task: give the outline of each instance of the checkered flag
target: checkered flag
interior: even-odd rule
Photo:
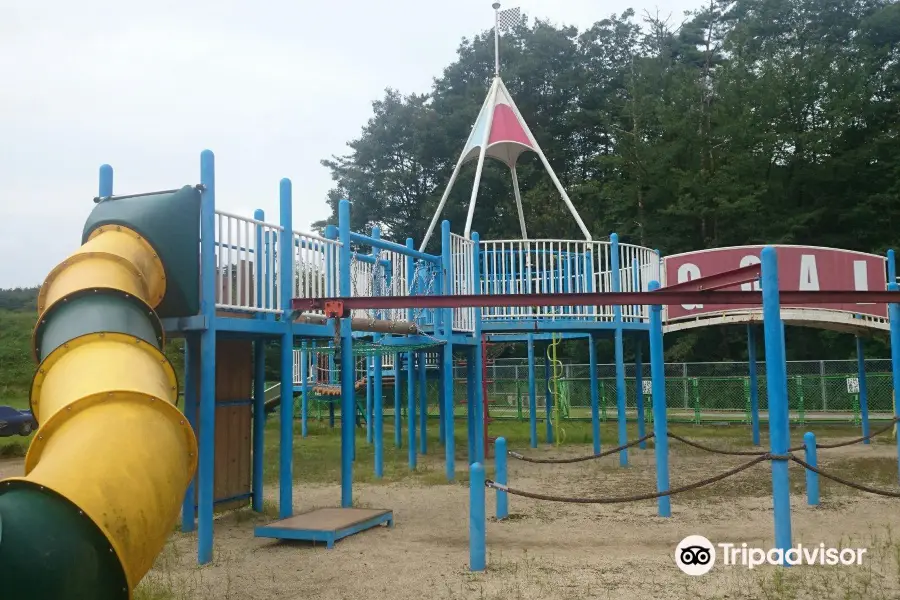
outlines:
[[[514,8],[506,9],[498,12],[498,19],[499,31],[508,32],[521,22],[521,14],[519,6]]]

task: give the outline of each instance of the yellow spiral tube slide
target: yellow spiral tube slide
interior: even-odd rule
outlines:
[[[0,585],[11,600],[24,599],[84,600],[129,599],[163,547],[176,522],[184,495],[197,467],[197,444],[192,428],[177,407],[178,389],[175,371],[163,353],[163,330],[155,309],[166,294],[166,273],[157,251],[136,231],[120,224],[95,228],[85,244],[49,273],[39,292],[39,318],[33,334],[33,351],[39,366],[31,388],[31,406],[39,426],[25,459],[25,476],[0,481]]]

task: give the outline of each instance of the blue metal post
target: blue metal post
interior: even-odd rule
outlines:
[[[416,418],[416,390],[415,353],[410,351],[407,355],[407,435],[408,463],[411,470],[416,468],[417,460],[416,429],[417,431]]]
[[[818,474],[813,471],[806,469],[807,501],[809,505],[814,506],[819,504],[820,499]],[[813,432],[807,432],[804,436],[805,456],[804,461],[812,467],[817,467],[817,456],[816,439]]]
[[[263,339],[254,340],[253,419],[253,451],[252,455],[253,465],[252,477],[253,481],[252,488],[252,509],[257,512],[263,512],[263,497],[264,485],[263,481],[264,467],[264,442],[266,415],[265,410],[265,351],[266,345]]]
[[[670,490],[668,456],[667,411],[665,389],[665,371],[661,305],[650,305],[650,351],[651,373],[652,405],[657,484],[657,493]],[[671,507],[670,496],[658,497],[658,513],[660,517],[671,517]],[[659,283],[654,280],[649,283],[648,290],[653,291],[659,289]]]
[[[528,369],[529,415],[530,437],[530,444],[532,448],[537,448],[538,444],[537,427],[536,381],[535,350],[534,334],[528,334],[527,346],[528,358]]]
[[[775,248],[768,246],[761,251],[761,280],[763,308],[770,440],[770,452],[775,455],[786,455],[789,444],[789,420],[787,396],[787,385],[784,366],[785,362],[783,335],[783,322],[781,322],[777,255]],[[775,547],[785,552],[791,547],[791,525],[788,464],[786,460],[773,460],[771,467],[772,473],[775,543]]]
[[[199,341],[195,335],[190,334],[185,337],[184,344],[184,366],[185,370],[184,393],[184,413],[194,432],[197,431],[198,370],[195,359],[200,353]],[[194,531],[196,518],[196,488],[197,480],[196,475],[192,479],[185,494],[182,507],[182,531],[186,533]],[[111,195],[111,190],[105,194],[100,194],[105,197]]]
[[[503,485],[508,485],[507,458],[507,443],[504,437],[498,437],[495,442],[495,458],[496,482]],[[496,497],[496,519],[501,520],[508,517],[508,493],[498,489]]]
[[[419,422],[420,432],[419,436],[420,448],[420,452],[423,456],[427,454],[427,424],[428,412],[427,393],[426,364],[426,353],[423,351],[419,353],[418,376],[419,380],[418,385],[419,407]]]
[[[395,448],[402,448],[402,427],[401,400],[402,370],[401,366],[402,362],[402,357],[401,353],[394,353],[394,417],[395,439]]]
[[[444,424],[445,464],[448,481],[453,481],[455,477],[455,413],[452,332],[453,334],[453,309],[445,309],[444,318],[444,327],[445,343],[442,356],[443,362],[443,368],[441,372],[441,384],[443,391],[443,396],[441,400],[444,404],[444,410],[443,414]],[[445,220],[442,224],[442,261],[443,275],[442,292],[446,295],[452,294],[454,287],[454,275],[452,257],[452,241],[450,233],[450,222]]]
[[[201,154],[200,177],[203,188],[201,196],[201,312],[208,326],[200,335],[200,378],[198,484],[198,562],[203,565],[212,561],[213,553],[214,457],[215,453],[215,390],[216,346],[215,305],[216,288],[215,219],[215,158],[212,151],[204,150]]]
[[[292,185],[289,179],[283,178],[280,183],[280,224],[283,229],[279,234],[279,292],[284,332],[281,339],[281,374],[279,469],[279,516],[283,519],[292,516],[293,482],[292,474],[293,460],[293,414],[294,410],[293,393],[293,331],[291,302],[294,289],[294,256],[292,214]]]
[[[895,418],[900,417],[900,304],[891,302],[888,306],[889,310],[890,335],[891,347],[891,360],[893,387],[893,393],[895,400]],[[898,286],[895,276],[888,282],[888,290],[894,292],[898,291]],[[897,438],[898,468],[898,478],[900,478],[900,434]]]
[[[438,410],[439,432],[439,444],[443,446],[446,442],[445,437],[445,388],[443,384],[445,366],[443,358],[445,353],[439,350],[436,357],[437,361],[437,376],[438,398]],[[436,309],[441,312],[444,309]]]
[[[868,437],[870,434],[870,430],[868,404],[868,396],[864,348],[864,342],[862,337],[856,336],[858,376],[859,396],[859,402],[861,417],[862,434],[866,439],[863,440],[863,444],[870,444]]]
[[[475,444],[476,431],[475,424],[476,415],[475,410],[475,357],[474,348],[469,348],[466,354],[467,423],[468,460],[469,464],[475,462],[476,449]]]
[[[638,426],[638,437],[641,438],[646,435],[646,426],[643,387],[642,341],[640,337],[636,337],[635,352],[635,392]],[[647,445],[645,440],[639,443],[639,449],[646,449]]]
[[[113,168],[108,164],[102,164],[99,169],[99,191],[98,196],[102,198],[113,196]]]
[[[747,327],[748,345],[749,379],[750,405],[752,436],[752,441],[755,446],[760,446],[760,430],[759,411],[758,388],[757,359],[757,346],[755,336],[755,326],[749,323]]]
[[[352,343],[352,334],[351,319],[343,318],[340,322],[340,341],[341,363],[340,371],[341,383],[341,506],[347,508],[352,507],[352,475],[355,440],[355,370]],[[339,292],[341,297],[351,297],[350,269],[351,265],[350,220],[350,202],[342,199],[339,204],[339,238],[342,243],[339,250]]]
[[[545,403],[546,425],[546,442],[551,445],[554,441],[554,434],[552,421],[553,401],[550,384],[550,375],[552,367],[550,363],[549,352],[549,346],[546,346],[544,354],[545,388]]]
[[[374,358],[368,355],[365,359],[366,385],[366,442],[372,445],[373,437],[372,423],[373,419],[373,382]]]
[[[623,446],[628,443],[627,434],[625,381],[624,348],[622,314],[622,307],[616,303],[613,308],[615,330],[614,337],[615,355],[618,440],[619,445]],[[613,292],[621,292],[618,236],[613,232],[610,236],[611,268],[611,276]],[[620,466],[628,467],[628,449],[624,448],[619,453]]]
[[[893,249],[889,249],[887,252],[887,261],[888,279],[888,283],[896,283],[897,279],[896,268],[895,253]]]
[[[383,361],[381,356],[378,355],[373,358],[374,362],[374,408],[373,412],[374,457],[375,462],[374,467],[375,476],[380,479],[383,475],[383,448],[384,444],[383,435]],[[375,336],[376,342],[381,336]]]
[[[469,513],[470,571],[483,571],[486,567],[486,533],[485,488],[485,473],[484,468],[480,462],[476,462],[470,465],[470,508]]]
[[[483,389],[483,373],[482,368],[484,361],[482,341],[482,307],[475,307],[474,353],[475,357],[474,371],[475,387],[474,391],[475,417],[475,458],[477,462],[483,463],[485,459],[484,421],[485,417],[483,409],[484,398]],[[474,246],[474,261],[473,277],[475,294],[480,294],[481,268],[480,238],[478,232],[472,232],[471,236]]]
[[[309,354],[307,341],[302,341],[301,344],[301,403],[301,436],[304,438],[308,436],[308,409],[309,387],[308,383],[309,375]],[[315,357],[314,352],[311,356]]]
[[[590,372],[589,376],[592,430],[593,450],[594,454],[599,454],[601,450],[600,425],[599,414],[599,397],[597,357],[596,345],[593,335],[588,335],[589,351],[589,368]]]

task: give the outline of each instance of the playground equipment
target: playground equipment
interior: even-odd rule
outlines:
[[[39,366],[32,383],[30,403],[39,428],[25,459],[25,476],[0,481],[0,579],[9,598],[68,599],[82,598],[111,599],[130,598],[133,589],[152,565],[177,520],[180,502],[197,466],[197,445],[192,429],[176,406],[178,389],[175,372],[163,353],[165,336],[160,318],[192,314],[197,308],[200,190],[194,186],[148,195],[111,198],[111,172],[102,168],[100,197],[85,226],[82,247],[52,270],[39,290],[38,321],[33,334],[33,354]]]

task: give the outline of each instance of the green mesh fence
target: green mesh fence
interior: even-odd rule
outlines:
[[[666,365],[666,400],[668,417],[671,422],[727,422],[750,423],[750,382],[746,363],[686,363]],[[855,361],[810,361],[810,363],[788,363],[788,397],[791,422],[829,421],[856,422],[860,420],[859,385]],[[487,386],[489,416],[493,419],[529,420],[529,381],[527,364],[495,364],[488,367]],[[591,420],[591,395],[588,365],[565,365],[558,386],[562,406],[561,417],[565,420]],[[893,414],[892,383],[889,361],[867,361],[866,380],[870,419],[890,419]],[[617,419],[617,384],[613,365],[598,365],[598,391],[600,420],[609,421]],[[464,366],[454,368],[454,393],[455,417],[466,417],[467,386]],[[633,365],[627,365],[625,383],[626,418],[634,421],[637,417],[638,393]],[[542,364],[535,369],[536,417],[542,421],[546,418],[546,380]],[[428,414],[436,419],[438,415],[439,389],[436,369],[429,369],[426,396]],[[767,390],[764,363],[759,363],[757,376],[758,398],[761,420],[767,420]],[[645,365],[640,396],[644,406],[645,420],[650,421],[651,409],[649,365]],[[393,378],[385,386],[383,394],[385,416],[393,415],[394,405]],[[405,415],[407,403],[407,385],[405,375],[401,380],[400,398],[401,412]],[[367,390],[364,386],[356,392],[358,400],[365,403]]]

